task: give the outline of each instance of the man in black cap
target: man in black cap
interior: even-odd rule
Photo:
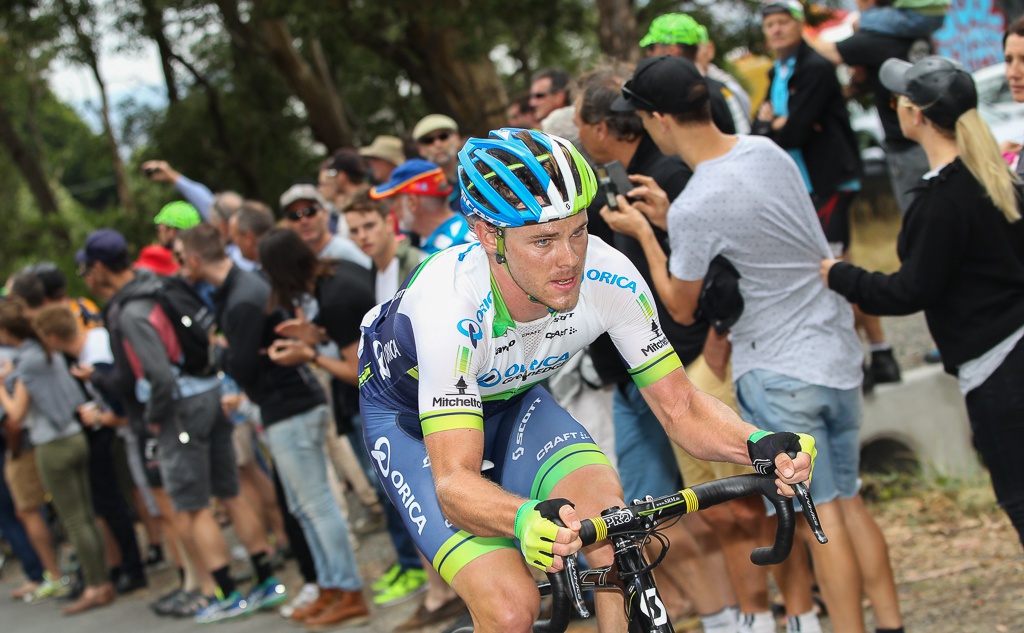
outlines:
[[[645,218],[623,198],[619,199],[621,213],[602,213],[612,227],[634,233],[645,249],[655,287],[673,318],[686,325],[693,322],[705,275],[712,259],[721,254],[738,270],[745,310],[730,330],[734,381],[743,417],[765,430],[810,432],[821,448],[812,488],[823,521],[832,526],[829,548],[812,547],[817,575],[833,622],[843,622],[850,631],[862,630],[861,577],[872,579],[871,596],[876,609],[896,596],[880,595],[881,577],[892,578],[882,534],[859,498],[857,437],[861,423],[861,348],[853,329],[852,309],[831,297],[817,274],[816,253],[830,253],[798,168],[784,150],[763,137],[723,135],[711,121],[707,85],[693,64],[678,57],[655,57],[641,62],[612,109],[636,110],[662,153],[680,156],[695,174],[670,208],[660,206],[647,214],[653,223],[667,226],[673,254],[666,258]],[[853,545],[854,540],[865,564],[863,576]]]

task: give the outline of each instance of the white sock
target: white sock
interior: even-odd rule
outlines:
[[[753,614],[741,613],[739,616],[739,622],[738,633],[775,633],[777,629],[774,617],[770,610]]]
[[[726,608],[714,614],[700,617],[704,633],[738,633],[737,626],[737,615],[738,611],[733,607],[726,607]]]
[[[890,344],[887,342],[882,342],[880,343],[873,343],[869,344],[869,348],[871,352],[886,351],[892,349]]]
[[[789,616],[787,619],[787,633],[822,633],[822,631],[817,613],[813,609],[806,613],[795,616]]]

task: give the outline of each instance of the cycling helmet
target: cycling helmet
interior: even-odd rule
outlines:
[[[475,215],[500,228],[515,227],[567,218],[587,208],[597,192],[597,183],[593,170],[572,143],[562,138],[536,131],[514,128],[504,128],[491,131],[489,138],[470,138],[459,153],[459,177],[461,185],[461,202],[464,212]]]

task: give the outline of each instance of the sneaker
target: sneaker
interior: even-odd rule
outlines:
[[[899,366],[893,355],[892,348],[884,350],[880,350],[871,352],[871,364],[870,369],[875,384],[894,383],[901,381],[901,375]]]
[[[923,359],[925,363],[930,364],[937,364],[942,362],[941,353],[937,349],[933,349],[924,355]]]
[[[427,579],[426,572],[422,569],[410,568],[401,572],[391,585],[384,590],[376,594],[373,599],[374,604],[378,606],[388,606],[400,603],[412,598],[419,593],[427,589]]]
[[[254,612],[260,610],[273,608],[283,603],[288,599],[286,588],[276,577],[271,576],[262,583],[255,586],[248,594],[248,609]]]
[[[399,563],[395,563],[378,579],[371,585],[372,592],[376,594],[390,587],[402,572],[402,568]]]
[[[149,545],[144,563],[146,567],[152,567],[155,569],[161,569],[167,566],[164,557],[162,547],[158,545]]]
[[[205,596],[198,592],[184,592],[170,607],[170,611],[169,615],[176,618],[188,619],[192,619],[202,610],[206,608],[212,603],[216,602],[216,597],[212,596]]]
[[[55,599],[65,597],[71,594],[72,588],[70,578],[66,576],[62,576],[58,579],[54,579],[48,572],[44,572],[44,580],[35,591],[22,597],[25,603],[37,603],[51,598]]]
[[[237,590],[230,595],[222,600],[212,600],[208,605],[197,612],[193,620],[199,624],[206,624],[234,619],[248,614],[249,612],[247,601]]]
[[[307,606],[316,601],[319,595],[319,587],[314,583],[305,583],[302,587],[297,595],[286,605],[282,606],[279,610],[279,614],[286,619],[291,617],[296,610]]]
[[[151,610],[156,614],[160,616],[170,616],[173,612],[173,606],[178,603],[183,601],[191,595],[189,593],[180,588],[174,590],[159,597],[148,605]]]

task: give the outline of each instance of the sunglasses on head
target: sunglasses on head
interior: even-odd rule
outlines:
[[[452,133],[448,131],[444,131],[434,135],[430,135],[422,137],[417,141],[418,144],[426,146],[434,144],[437,140],[446,141],[451,137]]]
[[[658,111],[658,109],[655,105],[645,98],[632,91],[628,84],[631,82],[626,82],[621,89],[622,93],[631,101],[632,101],[643,109],[652,112]]]
[[[907,107],[913,107],[913,104],[905,96],[894,93],[890,95],[889,105],[892,110],[897,110],[900,104],[900,99],[902,98],[906,99]]]
[[[304,218],[316,215],[319,211],[320,207],[316,205],[310,205],[310,206],[292,211],[288,211],[285,215],[288,220],[293,221],[298,221]]]

